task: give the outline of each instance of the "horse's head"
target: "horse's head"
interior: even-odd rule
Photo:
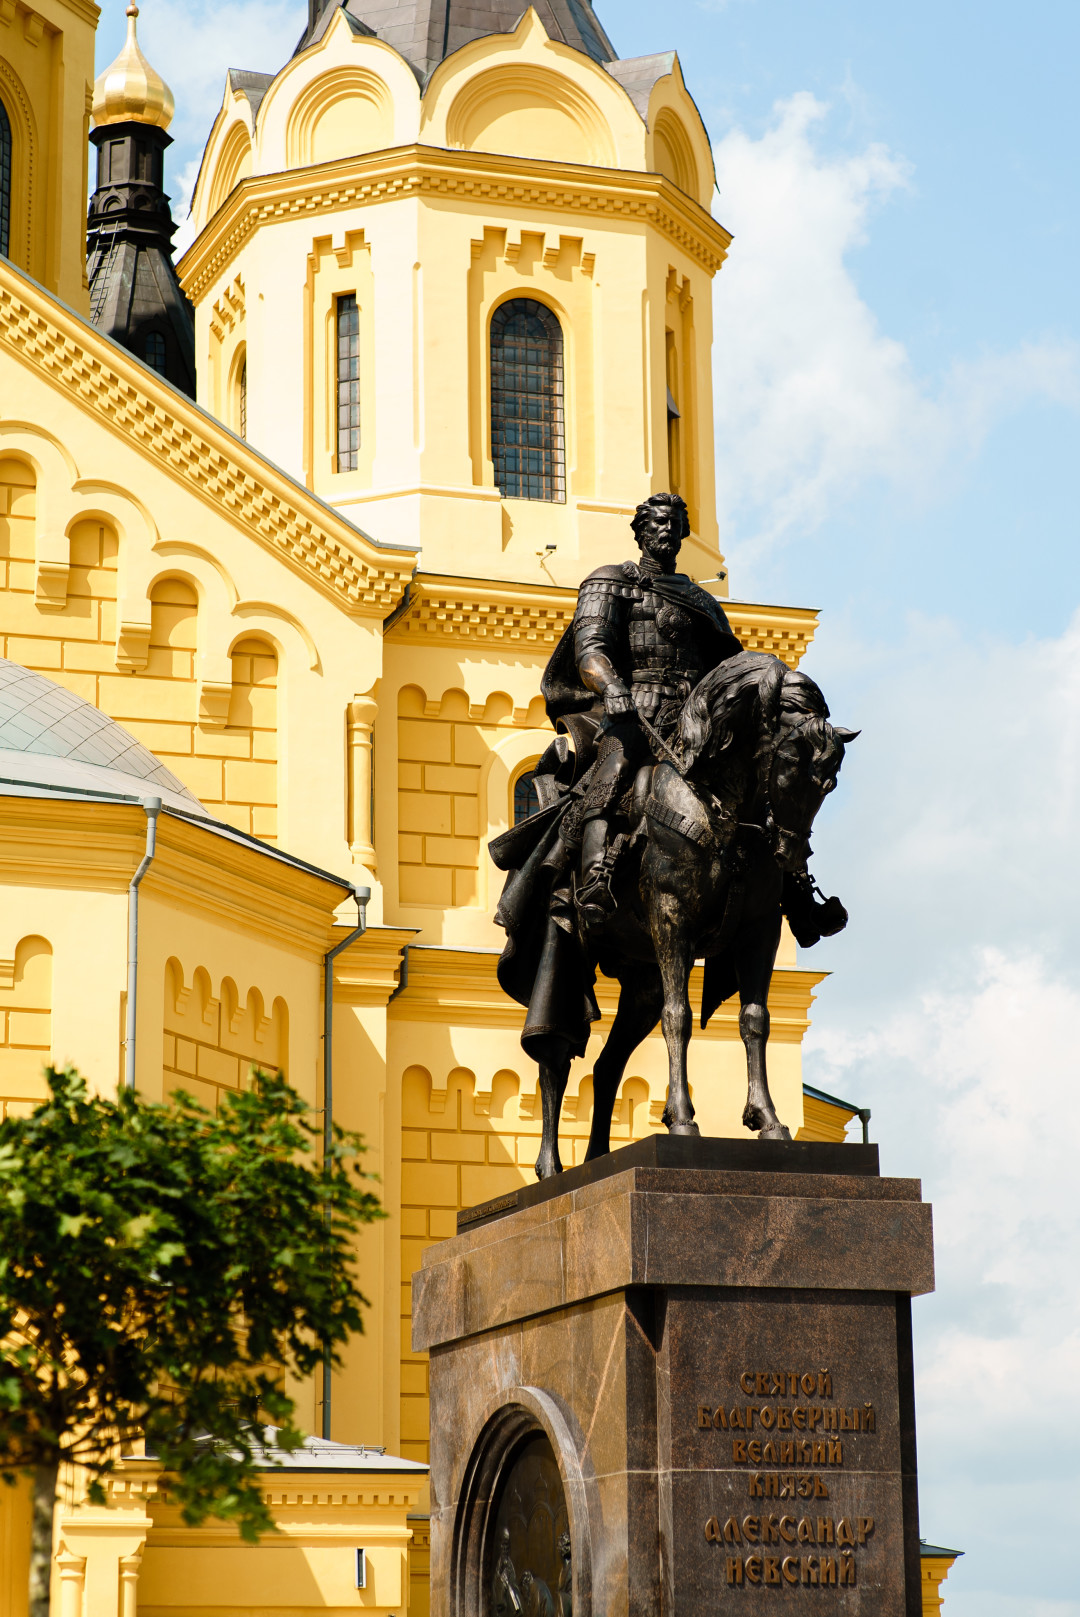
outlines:
[[[809,831],[824,799],[834,789],[847,745],[860,733],[831,724],[820,712],[803,718],[796,713],[797,722],[783,729],[772,756],[768,789],[771,839],[775,858],[784,871],[803,871],[810,856]]]
[[[678,740],[682,751],[684,774],[717,792],[742,816],[753,818],[768,807],[770,840],[776,859],[784,870],[803,870],[810,855],[809,832],[824,797],[834,788],[846,745],[859,733],[830,724],[829,710],[819,686],[805,674],[789,668],[774,655],[745,651],[721,663],[704,676],[687,699],[680,717]]]

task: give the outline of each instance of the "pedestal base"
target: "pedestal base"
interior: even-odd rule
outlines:
[[[432,1617],[498,1617],[516,1610],[560,1617],[738,1612],[757,1604],[755,1590],[783,1592],[785,1611],[867,1617],[919,1617],[921,1608],[909,1298],[933,1288],[931,1225],[917,1181],[880,1179],[874,1147],[657,1138],[462,1216],[463,1233],[428,1251],[413,1284],[413,1342],[431,1358]]]

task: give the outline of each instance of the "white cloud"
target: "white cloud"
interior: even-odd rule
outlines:
[[[296,0],[224,0],[220,5],[208,0],[158,0],[139,17],[140,40],[148,57],[169,80],[177,106],[175,134],[205,136],[222,100],[226,70],[230,67],[275,73],[288,61],[306,22],[306,6]]]
[[[732,527],[740,530],[742,551],[812,527],[868,479],[883,478],[902,484],[909,494],[929,494],[980,446],[988,430],[1005,412],[1036,396],[1080,403],[1080,357],[1074,345],[1041,341],[958,365],[935,379],[918,375],[903,344],[884,333],[858,289],[848,264],[852,251],[865,241],[872,210],[912,185],[910,165],[877,143],[854,155],[826,155],[822,149],[826,105],[806,91],[777,104],[772,125],[759,139],[736,127],[715,146],[721,217],[736,238],[729,259],[717,281],[715,362],[718,495]]]
[[[922,1532],[967,1552],[950,1579],[947,1610],[956,1617],[993,1611],[997,1617],[1078,1617],[1080,1597],[1038,1603],[1039,1592],[1066,1589],[1080,1446],[1080,1407],[1071,1392],[1080,1382],[1080,1300],[1074,1278],[1080,1243],[1080,1204],[1075,1191],[1075,1142],[1080,1132],[1076,1034],[1080,1021],[1080,984],[1033,955],[980,951],[970,963],[969,979],[950,992],[932,991],[910,998],[885,1024],[849,1039],[816,1034],[816,1081],[859,1092],[871,1072],[891,1090],[886,1155],[925,1170],[926,1191],[934,1203],[938,1296],[915,1304]],[[1032,1551],[1039,1544],[1039,1572],[1032,1576]]]
[[[910,615],[905,638],[888,647],[848,636],[835,622],[808,662],[841,722],[864,729],[845,766],[840,788],[820,819],[813,839],[824,880],[844,871],[845,897],[858,924],[823,953],[873,999],[945,978],[962,952],[977,944],[1048,951],[1063,962],[1080,941],[1080,861],[1077,857],[1077,827],[1080,822],[1080,616],[1078,612],[1061,637],[1020,641],[970,637],[951,619]],[[890,961],[890,974],[874,984],[867,940]]]
[[[178,175],[174,176],[171,204],[173,218],[178,224],[173,246],[174,255],[177,260],[190,245],[196,234],[195,222],[189,213],[200,168],[200,158],[196,157],[188,161]]]
[[[967,1552],[949,1578],[946,1609],[954,1617],[1080,1617],[1080,1597],[1068,1595],[1073,1501],[1080,1491],[1080,1406],[1070,1390],[1080,1383],[1080,1199],[1076,1194],[1075,1142],[1080,1135],[1080,862],[1075,855],[1080,814],[1080,612],[1061,636],[1018,644],[966,636],[953,621],[912,617],[905,640],[886,649],[844,638],[834,625],[815,671],[844,723],[873,717],[847,761],[835,803],[815,840],[819,858],[853,910],[849,933],[806,958],[812,966],[836,965],[805,1046],[809,1081],[873,1107],[873,1137],[881,1141],[883,1172],[921,1175],[935,1214],[937,1293],[915,1304],[922,1532]]]

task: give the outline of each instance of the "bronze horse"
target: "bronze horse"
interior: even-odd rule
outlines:
[[[573,881],[572,809],[589,777],[569,763],[570,786],[553,775],[539,783],[543,808],[526,858],[528,821],[491,845],[495,862],[510,872],[497,916],[511,935],[499,972],[505,987],[532,1010],[542,973],[586,974],[589,1000],[596,966],[621,984],[617,1013],[594,1069],[594,1108],[586,1161],[607,1153],[616,1092],[631,1054],[660,1021],[669,1057],[669,1085],[664,1121],[672,1134],[698,1134],[687,1078],[687,1049],[693,1023],[687,984],[695,959],[706,960],[701,1026],[734,991],[740,993],[740,1032],[747,1052],[748,1092],[742,1122],[764,1139],[791,1139],[773,1104],[767,1080],[768,994],[785,909],[793,897],[811,901],[809,832],[825,796],[834,789],[846,748],[858,733],[833,725],[818,685],[772,656],[746,651],[717,665],[685,699],[670,757],[639,772],[628,807],[623,849],[614,876],[615,909],[599,935],[585,931],[564,894]],[[539,1179],[561,1171],[557,1129],[571,1059],[585,1050],[581,1034],[561,1036],[550,1017],[530,1046],[538,1062],[544,1130],[536,1170]],[[527,922],[536,926],[539,871],[551,872],[546,892],[554,924],[514,977]],[[533,983],[533,1004],[521,983]]]

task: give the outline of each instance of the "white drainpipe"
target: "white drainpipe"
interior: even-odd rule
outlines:
[[[138,966],[139,908],[138,892],[139,887],[155,855],[157,822],[162,806],[160,797],[148,797],[142,803],[147,819],[145,852],[128,888],[128,943],[126,1025],[124,1085],[130,1089],[135,1089],[136,1059],[136,1021]]]

